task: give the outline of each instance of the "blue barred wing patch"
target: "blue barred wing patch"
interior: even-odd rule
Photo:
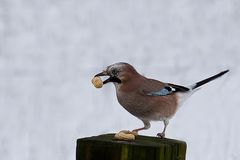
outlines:
[[[176,91],[175,88],[173,88],[169,86],[165,87],[160,90],[155,92],[151,92],[146,95],[153,96],[166,96],[171,94]]]

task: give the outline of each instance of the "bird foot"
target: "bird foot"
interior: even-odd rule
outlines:
[[[157,136],[158,137],[162,139],[165,138],[165,133],[161,132],[163,133],[158,133]]]
[[[135,136],[139,135],[138,134],[138,132],[134,130],[133,131],[125,130],[121,130],[123,131],[119,131],[124,133],[127,134],[131,134]]]
[[[129,132],[135,136],[138,136],[138,131],[132,130],[134,131]]]

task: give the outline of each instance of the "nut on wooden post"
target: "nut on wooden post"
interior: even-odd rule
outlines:
[[[135,136],[137,136],[136,133],[130,132],[132,131],[122,130],[124,131],[120,131],[120,132],[115,134],[114,137],[116,140],[121,140],[130,141],[135,140]]]

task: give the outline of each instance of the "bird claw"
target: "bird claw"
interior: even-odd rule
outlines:
[[[165,138],[165,133],[158,133],[157,136],[158,137],[162,139]]]
[[[134,130],[129,133],[133,134],[134,136],[138,136],[138,132]]]
[[[138,134],[138,132],[134,130],[133,131],[125,130],[121,130],[123,131],[119,131],[124,133],[127,134],[131,134],[135,136],[139,135]]]

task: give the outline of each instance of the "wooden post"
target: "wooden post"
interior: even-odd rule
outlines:
[[[114,134],[105,134],[107,135],[102,135],[91,137],[79,139],[77,141],[76,160],[185,160],[186,148],[186,143],[182,141],[170,139],[161,139],[157,137],[137,136],[136,140],[128,142],[126,141],[120,141],[114,140]]]

